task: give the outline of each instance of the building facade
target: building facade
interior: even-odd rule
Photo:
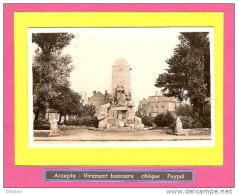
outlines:
[[[109,95],[109,94],[106,90],[104,95],[103,93],[102,93],[98,91],[97,93],[97,91],[93,91],[93,95],[92,96],[88,98],[88,104],[92,104],[95,105],[96,109],[96,116],[98,116],[100,111],[100,106],[106,104],[110,102]]]
[[[146,100],[145,98],[139,102],[138,111],[139,114],[143,116],[152,116],[154,117],[160,113],[168,112],[175,112],[180,105],[182,104],[181,102],[177,102],[174,97],[166,97],[162,95],[158,95],[158,93],[157,93],[153,96],[149,96]]]

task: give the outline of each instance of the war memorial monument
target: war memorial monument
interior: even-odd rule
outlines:
[[[140,130],[144,128],[144,126],[141,122],[141,118],[135,116],[135,108],[134,110],[135,105],[132,100],[131,91],[130,74],[130,70],[131,70],[130,66],[124,58],[118,58],[112,67],[112,83],[111,88],[110,103],[105,104],[100,107],[100,112],[98,117],[99,123],[99,129],[105,129],[115,131],[121,131]]]

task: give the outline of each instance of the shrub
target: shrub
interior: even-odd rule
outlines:
[[[170,129],[175,130],[176,124],[176,119],[169,125]]]
[[[163,113],[159,114],[155,117],[154,122],[155,123],[157,127],[170,127],[172,123],[173,124],[175,120],[175,119],[171,113],[172,112],[166,112],[168,113]]]
[[[198,113],[194,112],[192,106],[190,105],[184,105],[180,106],[176,112],[177,116],[181,116],[181,120],[183,124],[183,128],[210,128],[211,126],[211,106],[210,104],[206,104],[204,108],[204,112],[202,116],[199,116]],[[174,127],[176,126],[174,125],[173,125]]]
[[[175,119],[171,112],[167,112],[165,115],[164,119],[164,123],[168,126],[166,127],[171,126],[169,125],[175,121]]]
[[[39,121],[34,121],[33,129],[36,130],[50,130],[51,125],[50,124],[48,121],[44,120],[37,120]]]
[[[196,119],[191,117],[192,116],[184,116],[180,117],[180,118],[184,129],[197,128],[203,127],[201,126],[203,125],[199,122],[200,121]]]
[[[165,126],[164,122],[163,118],[164,119],[165,114],[163,112],[162,114],[158,114],[154,119],[154,122],[157,127],[164,127]]]
[[[153,126],[153,122],[154,118],[150,116],[142,116],[142,123],[146,126],[151,126],[152,127]]]
[[[82,116],[82,117],[74,119],[71,119],[65,122],[65,125],[72,126],[87,126],[98,127],[98,120],[96,116]]]
[[[200,121],[202,125],[202,127],[207,128],[211,128],[211,106],[212,105],[208,104],[206,106],[205,104],[203,116],[201,116]]]
[[[190,116],[180,116],[180,118],[182,123],[183,129],[199,128],[203,127],[202,126],[202,124],[197,120]],[[171,129],[174,130],[175,130],[176,124],[176,119],[170,126]]]

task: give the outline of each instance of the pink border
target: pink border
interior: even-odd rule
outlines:
[[[4,4],[4,187],[234,187],[234,4]],[[224,12],[224,90],[224,166],[196,167],[145,167],[106,167],[117,169],[129,168],[138,169],[195,169],[195,183],[116,183],[112,182],[104,183],[99,182],[95,183],[77,182],[43,182],[43,172],[44,168],[60,168],[58,167],[28,166],[14,166],[14,59],[13,18],[14,12]],[[59,167],[66,169],[84,169],[95,168],[105,169],[105,167],[80,167]]]

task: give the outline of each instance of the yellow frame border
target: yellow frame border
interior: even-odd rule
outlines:
[[[15,165],[168,165],[223,165],[223,42],[224,38],[223,25],[223,13],[219,12],[144,12],[137,13],[97,12],[63,12],[59,13],[35,12],[14,12],[14,64],[15,120]],[[197,148],[28,148],[28,142],[28,86],[27,82],[28,78],[27,69],[27,28],[32,27],[128,27],[193,27],[197,27],[201,26],[210,27],[214,27],[215,73],[215,141],[215,147]]]

